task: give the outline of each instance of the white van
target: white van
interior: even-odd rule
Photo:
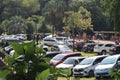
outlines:
[[[110,76],[110,72],[112,68],[116,65],[117,65],[117,62],[120,61],[120,54],[118,55],[109,56],[105,58],[104,58],[98,66],[96,66],[95,70],[94,74],[95,72],[95,76],[97,80],[98,79],[102,77]]]
[[[93,77],[94,75],[94,70],[95,68],[98,64],[99,63],[106,57],[108,57],[106,55],[102,55],[100,56],[96,56],[87,58],[83,60],[77,65],[73,68],[73,75],[76,77],[86,76]]]

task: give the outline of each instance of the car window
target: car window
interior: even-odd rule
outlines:
[[[64,58],[66,56],[62,55],[55,55],[57,56],[53,57],[53,60],[60,60]]]
[[[69,58],[67,59],[62,63],[67,64],[73,64],[75,61],[75,59],[71,59]]]
[[[113,46],[113,44],[106,44],[105,47],[109,47]]]
[[[103,46],[103,44],[98,44],[98,46]]]
[[[101,58],[96,59],[94,63],[95,64],[97,64],[101,62],[105,57],[101,57]]]
[[[88,65],[92,63],[94,59],[90,58],[86,58],[88,59],[85,59],[78,64],[80,65]]]

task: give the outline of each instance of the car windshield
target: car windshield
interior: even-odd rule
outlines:
[[[60,60],[64,58],[64,55],[55,55],[57,56],[53,57],[53,60]]]
[[[117,58],[115,57],[108,57],[104,59],[103,59],[101,63],[99,64],[103,65],[110,64],[114,64],[117,60]]]
[[[80,61],[79,65],[88,65],[92,63],[93,61],[93,59],[92,58],[89,58],[85,59],[81,62]]]
[[[76,59],[71,59],[69,58],[67,59],[62,63],[67,64],[74,64],[75,60]]]

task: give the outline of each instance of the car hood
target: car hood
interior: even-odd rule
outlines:
[[[58,65],[57,64],[56,68],[72,68],[73,66],[73,64],[64,64],[62,63]]]
[[[89,67],[91,65],[76,65],[74,68],[76,69],[85,68]]]
[[[51,64],[55,66],[62,61],[60,60],[51,60],[50,63]]]
[[[105,65],[99,65],[94,69],[106,69],[107,68],[111,69],[114,65],[115,64],[109,64]]]

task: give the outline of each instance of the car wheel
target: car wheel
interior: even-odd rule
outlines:
[[[101,53],[102,55],[106,55],[106,51],[104,49]]]
[[[96,78],[95,76],[96,80],[100,80],[100,76],[96,76]]]
[[[90,71],[89,72],[89,77],[94,77],[94,71],[92,70]]]

